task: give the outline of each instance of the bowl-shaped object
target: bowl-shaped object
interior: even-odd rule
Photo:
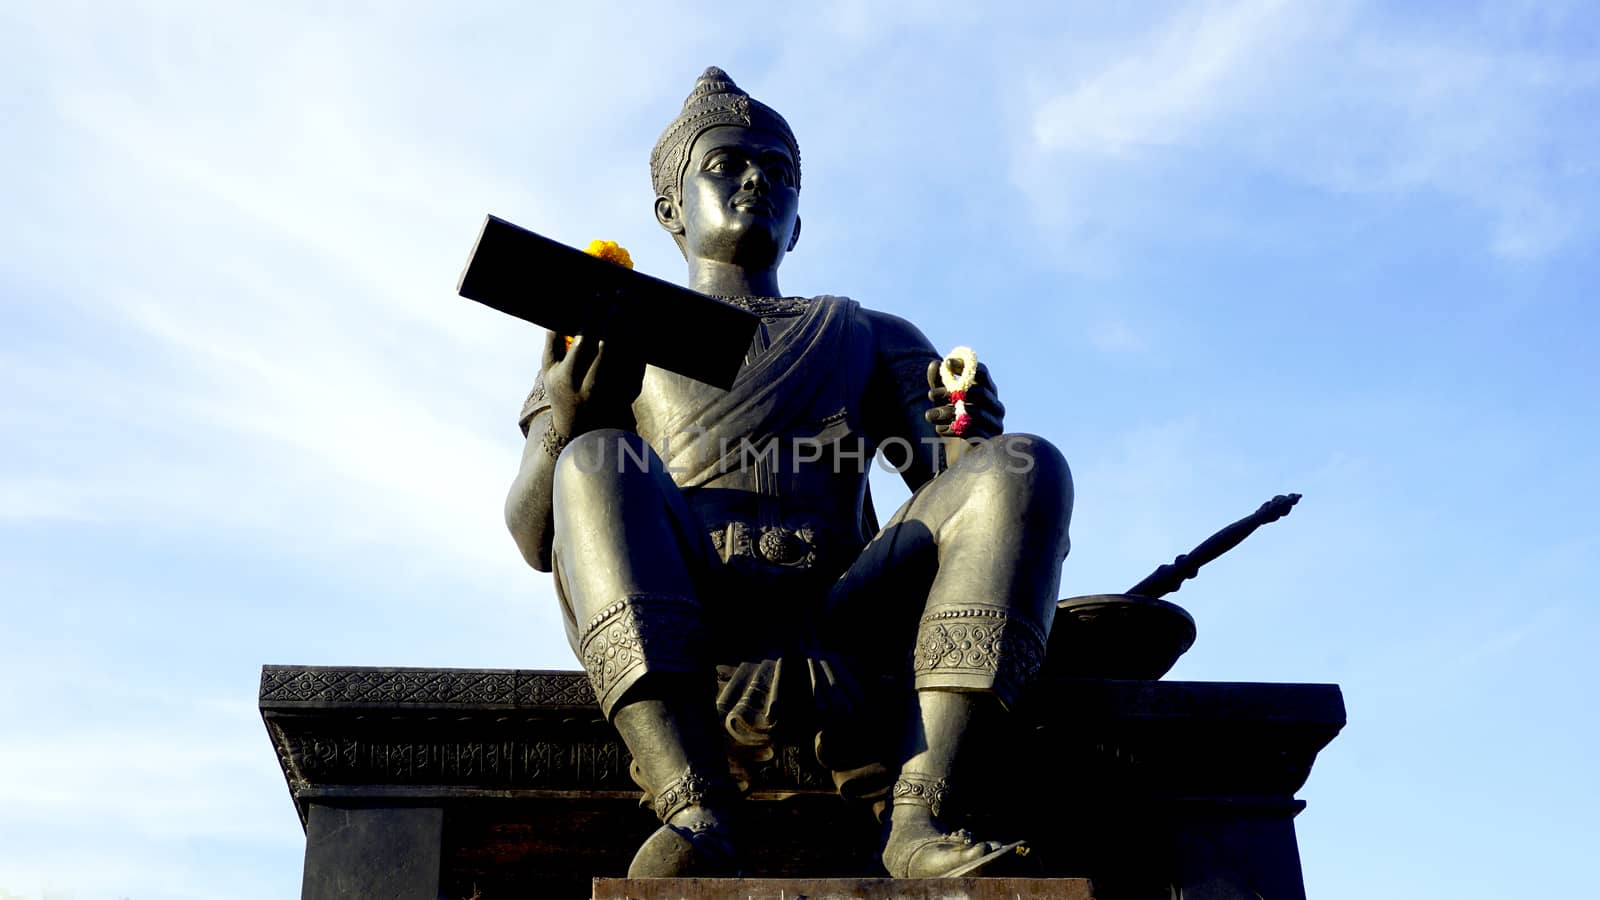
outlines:
[[[1049,639],[1044,671],[1047,676],[1123,679],[1157,679],[1166,674],[1197,637],[1194,619],[1182,608],[1164,600],[1124,594],[1078,596],[1060,601]]]

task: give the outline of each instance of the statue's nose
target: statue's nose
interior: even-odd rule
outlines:
[[[769,186],[768,178],[759,166],[751,166],[745,174],[742,186],[745,191],[766,191]]]

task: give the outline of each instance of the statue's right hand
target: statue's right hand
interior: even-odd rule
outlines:
[[[578,335],[568,347],[564,337],[553,332],[547,336],[543,360],[545,384],[555,431],[569,437],[602,427],[632,428],[631,404],[640,394],[646,365],[642,359],[604,340]]]

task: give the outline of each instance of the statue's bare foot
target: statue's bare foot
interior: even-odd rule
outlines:
[[[628,869],[628,878],[703,876],[708,877],[735,875],[739,872],[738,855],[725,819],[710,808],[697,806],[683,809],[658,829],[641,845]]]
[[[1025,855],[1029,848],[1022,842],[1007,843],[977,840],[964,829],[948,832],[940,830],[930,819],[919,823],[897,823],[891,830],[882,854],[882,860],[892,878],[931,878],[979,876],[992,865],[1009,857]]]

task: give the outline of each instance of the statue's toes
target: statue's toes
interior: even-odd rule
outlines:
[[[1007,843],[995,841],[957,842],[950,841],[936,843],[925,847],[912,858],[913,877],[941,878],[971,876],[982,874],[996,863],[1027,852],[1026,845],[1021,842]]]
[[[999,842],[981,842],[959,848],[945,860],[945,865],[940,867],[940,872],[947,872],[958,867],[965,866],[996,853],[1003,845]]]
[[[906,873],[899,877],[917,878],[933,878],[944,877],[950,871],[968,866],[998,849],[999,845],[992,842],[977,842],[961,833],[953,833],[924,839],[912,847],[906,862]]]

